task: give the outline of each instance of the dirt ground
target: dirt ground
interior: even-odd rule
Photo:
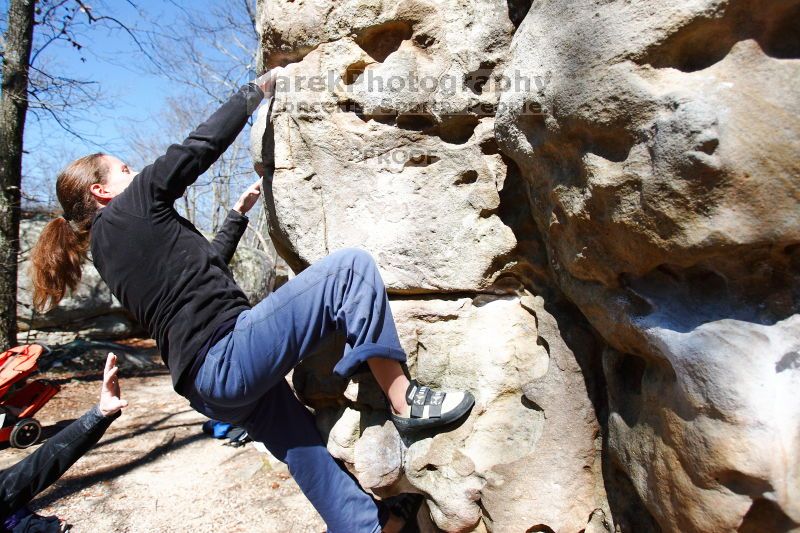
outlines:
[[[121,417],[114,422],[97,446],[76,463],[58,482],[36,498],[30,507],[42,515],[56,515],[74,526],[72,531],[93,533],[110,532],[325,532],[324,523],[293,481],[284,465],[268,454],[258,451],[252,443],[240,448],[233,448],[205,435],[200,428],[205,418],[191,409],[187,401],[172,390],[170,377],[151,344],[146,341],[132,341],[129,356],[119,352],[122,394],[130,403]],[[92,406],[98,399],[102,364],[107,350],[97,349],[68,360],[44,361],[41,376],[61,384],[61,390],[35,417],[44,425],[44,436],[51,435]],[[35,450],[39,445],[23,450],[10,448],[0,449],[0,469],[10,466]]]

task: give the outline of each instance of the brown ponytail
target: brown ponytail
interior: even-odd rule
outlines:
[[[99,207],[89,189],[92,184],[103,183],[108,172],[108,167],[103,158],[104,153],[95,153],[76,160],[71,163],[58,174],[56,185],[56,191],[59,202],[64,210],[64,216],[51,221],[45,227],[32,251],[30,276],[33,287],[33,301],[34,309],[39,312],[46,312],[56,306],[65,295],[67,287],[72,291],[76,290],[81,278],[81,267],[87,256],[90,239],[89,232],[93,216]]]

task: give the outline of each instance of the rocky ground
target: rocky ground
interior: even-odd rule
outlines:
[[[159,361],[152,344],[145,341],[131,341],[132,352],[127,356],[119,352],[123,395],[130,403],[123,415],[112,425],[98,445],[74,465],[61,480],[36,498],[31,506],[39,514],[56,515],[73,525],[74,532],[191,532],[214,531],[241,532],[249,531],[316,532],[325,531],[323,522],[292,480],[284,464],[249,445],[236,449],[203,434],[201,428],[205,418],[191,409],[186,401],[172,390],[169,374]],[[35,416],[43,424],[46,437],[82,414],[97,401],[101,373],[105,349],[96,348],[73,357],[44,360],[42,376],[60,383],[62,390]],[[36,446],[25,450],[0,449],[0,468],[6,468],[34,451]]]

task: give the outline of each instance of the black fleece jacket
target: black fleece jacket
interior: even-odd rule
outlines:
[[[141,170],[126,189],[95,214],[91,229],[91,254],[94,265],[112,292],[149,332],[156,341],[165,364],[169,367],[174,389],[180,391],[181,380],[192,365],[200,349],[222,323],[228,323],[243,310],[251,307],[244,293],[234,280],[227,265],[246,226],[247,219],[232,209],[218,235],[210,242],[187,220],[174,209],[174,203],[196,179],[210,167],[235,139],[265,94],[259,87],[252,83],[243,86],[180,144],[173,144],[155,162]]]

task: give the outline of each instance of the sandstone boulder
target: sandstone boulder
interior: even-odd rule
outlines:
[[[261,0],[258,12],[262,66],[285,65],[291,82],[279,88],[270,113],[262,107],[252,134],[253,160],[264,170],[270,234],[279,252],[296,272],[340,247],[359,246],[370,251],[381,269],[413,374],[432,384],[469,387],[479,400],[469,419],[453,432],[404,443],[387,422],[381,395],[368,375],[343,383],[329,377],[332,363],[322,355],[294,372],[295,388],[315,412],[331,453],[345,462],[365,487],[380,495],[417,490],[428,498],[419,518],[424,528],[451,531],[786,531],[800,527],[800,403],[793,391],[800,379],[800,139],[798,1],[681,0],[676,3],[577,0],[532,2],[417,0],[398,2],[289,2]],[[436,77],[431,91],[408,81]],[[344,339],[336,337],[327,357],[340,353]]]
[[[343,336],[335,337],[293,372],[293,382],[298,395],[315,409],[321,430],[328,436],[328,449],[351,469],[363,486],[383,496],[410,491],[426,494],[433,524],[446,531],[466,531],[484,527],[491,531],[525,531],[533,524],[546,524],[555,531],[578,531],[585,528],[589,517],[596,509],[604,516],[608,515],[598,450],[599,427],[583,375],[575,353],[564,342],[558,321],[544,309],[544,299],[529,295],[500,297],[480,295],[473,298],[394,300],[391,305],[412,375],[437,387],[473,390],[477,402],[468,420],[452,431],[403,441],[388,418],[380,392],[369,375],[359,375],[348,385],[329,375],[343,344]],[[585,331],[570,324],[568,334],[584,349],[591,344]]]
[[[800,523],[800,440],[800,404],[791,390],[800,376],[795,360],[800,340],[798,287],[800,227],[800,98],[793,88],[800,74],[798,35],[792,25],[800,12],[799,2],[680,1],[665,9],[652,2],[538,2],[523,22],[511,48],[507,73],[546,77],[549,83],[540,91],[503,92],[496,121],[497,139],[503,151],[513,157],[531,186],[533,213],[546,245],[557,283],[610,345],[603,358],[609,393],[609,450],[661,527],[670,531],[782,530]]]
[[[456,4],[403,3],[374,6],[362,2],[330,3],[329,21],[342,21],[336,27],[318,23],[318,3],[300,10],[276,1],[261,10],[265,50],[270,62],[284,62],[315,46],[300,62],[289,65],[286,85],[280,80],[268,123],[266,106],[261,108],[254,130],[253,151],[257,166],[276,169],[267,175],[266,198],[270,212],[270,234],[281,254],[296,272],[341,246],[361,245],[373,251],[385,271],[385,284],[394,292],[448,292],[485,289],[502,273],[503,259],[516,245],[515,237],[496,215],[507,168],[494,143],[492,117],[469,112],[471,108],[497,99],[497,93],[473,92],[462,81],[475,71],[487,76],[514,32],[502,2],[471,2],[474,15],[485,14],[480,25],[467,16],[451,17]]]

